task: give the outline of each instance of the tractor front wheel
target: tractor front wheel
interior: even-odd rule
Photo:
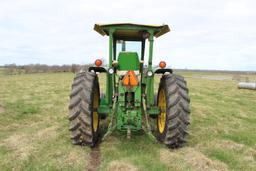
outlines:
[[[100,94],[99,87],[98,78],[96,74],[91,72],[81,72],[76,75],[73,82],[70,96],[69,115],[70,127],[69,129],[71,133],[71,139],[73,144],[88,145],[92,147],[96,144],[99,138],[99,126],[100,118],[97,112],[97,109],[99,105],[100,99]]]
[[[189,124],[189,112],[190,114],[189,103],[188,89],[186,83],[183,77],[172,74],[163,75],[160,82],[158,94],[157,99],[157,103],[161,111],[157,119],[157,136],[158,140],[162,142],[166,145],[171,148],[177,148],[181,147],[185,142],[185,138],[187,134],[187,128]]]

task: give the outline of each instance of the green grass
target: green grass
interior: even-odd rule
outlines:
[[[185,72],[180,74],[186,77],[190,91],[191,103],[191,124],[189,128],[191,134],[188,138],[188,142],[184,148],[176,150],[170,150],[161,144],[152,142],[147,136],[143,134],[133,135],[131,140],[127,140],[125,135],[115,131],[104,143],[100,144],[100,170],[145,170],[149,171],[162,170],[256,170],[256,91],[237,89],[237,83],[232,80],[232,74],[207,73],[199,73]],[[50,74],[38,74],[16,75],[10,76],[0,74],[0,170],[85,170],[90,164],[90,160],[91,148],[74,146],[70,143],[68,127],[68,109],[70,86],[74,75],[70,73],[52,73]],[[104,85],[104,78],[101,77],[101,85]],[[249,75],[250,79],[255,79],[255,76]],[[226,78],[222,80],[215,79],[219,77]]]

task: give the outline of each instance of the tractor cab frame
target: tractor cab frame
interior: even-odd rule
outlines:
[[[153,51],[154,37],[158,38],[159,37],[170,31],[169,26],[167,25],[146,25],[127,23],[121,23],[119,24],[95,24],[94,29],[96,31],[103,36],[109,36],[109,48],[108,67],[103,68],[101,67],[92,67],[88,70],[93,70],[97,72],[107,72],[107,74],[105,100],[102,100],[102,106],[99,110],[99,113],[110,113],[106,106],[112,106],[112,99],[114,91],[112,87],[113,87],[114,80],[113,82],[115,76],[113,74],[109,74],[108,71],[110,68],[116,70],[115,66],[117,58],[117,41],[132,41],[141,42],[140,67],[139,71],[142,75],[141,80],[142,84],[146,85],[147,106],[154,106],[154,77],[147,77],[145,71],[155,73],[159,73],[157,74],[168,72],[172,73],[172,69],[158,68],[152,68]],[[149,52],[147,68],[144,67],[145,45],[147,38],[149,42]],[[128,57],[126,63],[130,63],[129,58]]]

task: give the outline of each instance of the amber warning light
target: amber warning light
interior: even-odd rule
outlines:
[[[161,61],[159,64],[159,67],[163,69],[164,68],[166,67],[166,62],[165,61]]]
[[[95,59],[95,64],[98,68],[99,67],[102,65],[102,60],[98,59],[96,61]]]

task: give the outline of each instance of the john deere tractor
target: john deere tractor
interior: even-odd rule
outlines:
[[[101,60],[97,59],[94,66],[85,71],[76,74],[72,86],[72,90],[70,96],[69,115],[71,138],[73,144],[87,145],[93,147],[101,139],[105,139],[107,135],[116,130],[123,132],[130,138],[133,133],[145,131],[150,137],[158,140],[171,148],[177,148],[182,146],[187,141],[185,140],[189,123],[189,101],[188,90],[186,82],[183,77],[174,74],[172,69],[166,67],[166,63],[161,60],[158,67],[152,67],[153,48],[154,37],[159,37],[170,31],[168,25],[143,25],[127,23],[121,23],[119,24],[95,24],[94,29],[100,34],[109,36],[109,44],[108,65],[103,65]],[[104,136],[100,136],[100,121],[106,118],[109,124]],[[99,83],[99,74],[105,74],[106,78],[105,85],[105,92],[101,92],[102,89]],[[144,59],[146,39],[149,42],[147,64]],[[160,78],[160,82],[158,88],[158,93],[154,93],[154,88],[155,78]],[[136,41],[139,47],[132,46],[133,51],[126,50],[127,45]],[[139,54],[133,50],[139,49]],[[122,43],[122,48],[118,47]]]

